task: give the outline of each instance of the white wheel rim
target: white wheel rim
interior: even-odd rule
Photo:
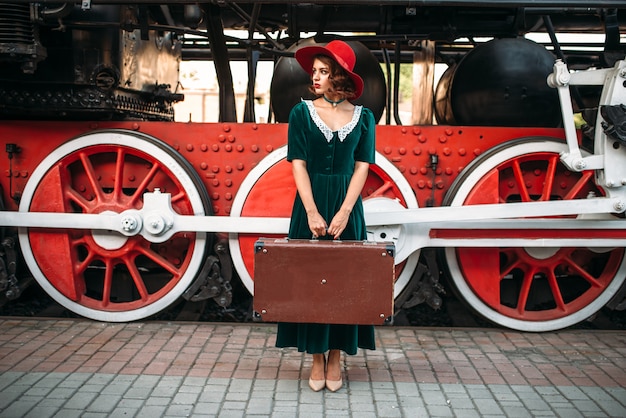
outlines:
[[[626,277],[626,261],[622,261],[615,278],[600,296],[587,306],[571,315],[556,319],[544,321],[525,321],[509,317],[494,310],[477,297],[464,278],[459,265],[455,248],[446,248],[445,253],[446,261],[453,281],[459,292],[465,300],[476,312],[495,323],[508,328],[521,331],[540,332],[551,331],[565,328],[580,322],[588,318],[604,306],[620,288]],[[486,159],[469,174],[457,191],[450,206],[461,206],[477,182],[481,179],[492,169],[510,159],[539,151],[558,153],[568,150],[566,144],[559,143],[552,141],[530,141],[526,143],[514,144],[495,153]],[[530,253],[535,250],[526,251]]]
[[[231,216],[240,217],[248,195],[258,180],[270,169],[276,164],[285,159],[287,155],[287,146],[285,145],[264,158],[246,177],[238,191],[232,205]],[[418,204],[414,193],[406,179],[395,166],[379,153],[376,151],[375,164],[383,170],[394,182],[406,203],[408,208],[417,208]],[[250,294],[254,295],[254,282],[245,265],[237,234],[229,234],[229,247],[234,266],[242,282]],[[408,283],[414,271],[419,259],[420,251],[415,251],[407,258],[402,272],[396,280],[394,287],[394,298],[398,296]],[[364,203],[364,210],[368,207]]]
[[[204,215],[204,209],[201,197],[193,181],[178,162],[167,151],[152,143],[132,134],[121,132],[100,132],[85,135],[69,141],[57,148],[40,163],[33,173],[24,190],[19,209],[20,212],[27,212],[37,187],[52,166],[75,151],[91,146],[102,145],[117,145],[138,150],[151,155],[172,172],[184,188],[195,215]],[[188,287],[200,269],[203,259],[206,240],[206,233],[196,233],[195,243],[192,255],[187,268],[177,284],[164,296],[147,305],[137,309],[125,311],[106,311],[89,308],[68,298],[57,290],[47,279],[37,264],[30,244],[27,228],[19,228],[19,239],[25,261],[34,277],[42,288],[57,302],[69,310],[87,318],[109,322],[125,322],[145,318],[161,311],[176,301]]]

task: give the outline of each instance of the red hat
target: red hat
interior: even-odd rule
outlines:
[[[320,46],[308,46],[298,49],[295,53],[295,58],[301,66],[307,73],[311,73],[313,65],[314,56],[319,55],[325,55],[334,59],[348,74],[353,81],[355,86],[355,95],[353,99],[360,97],[363,91],[364,83],[361,77],[352,71],[356,61],[356,57],[354,51],[346,42],[339,40],[333,40],[324,47]]]

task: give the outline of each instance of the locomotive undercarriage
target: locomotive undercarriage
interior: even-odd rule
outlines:
[[[78,77],[105,84],[84,87],[101,96],[105,106],[76,105],[82,116],[58,104],[64,93],[43,94],[27,81],[18,94],[0,99],[19,102],[0,104],[4,119],[72,119],[67,122],[5,121],[0,124],[0,143],[5,144],[9,163],[0,182],[5,200],[0,223],[5,240],[0,251],[0,283],[12,283],[19,275],[15,260],[18,240],[26,269],[57,302],[80,315],[103,321],[131,321],[155,315],[182,297],[194,301],[210,298],[223,307],[232,300],[232,280],[239,280],[250,293],[254,293],[253,242],[260,236],[285,236],[295,190],[286,158],[286,124],[235,123],[189,124],[163,122],[171,119],[168,108],[151,108],[178,100],[172,85],[150,76],[142,89],[127,91],[148,101],[119,106],[109,93],[123,90],[118,80],[138,80],[109,66],[93,66]],[[478,314],[501,326],[528,331],[556,330],[583,321],[605,306],[624,310],[626,179],[623,142],[626,64],[618,60],[613,68],[570,73],[564,63],[556,63],[550,82],[559,94],[564,128],[460,126],[378,126],[376,164],[372,166],[363,195],[369,239],[396,244],[396,306],[400,308],[425,303],[438,310],[445,283]],[[592,149],[585,150],[573,123],[570,87],[589,86],[604,88],[591,132]],[[408,33],[423,28],[416,38],[443,36],[426,25],[439,26],[448,15],[398,6],[385,17],[390,28]],[[163,37],[158,31],[181,17],[162,8],[156,26],[146,17],[130,23],[123,36],[178,45],[176,37]],[[484,19],[492,19],[491,33],[510,36],[523,31],[529,22],[504,9],[485,12]],[[313,24],[324,8],[293,6],[288,15],[304,26]],[[222,25],[233,19],[269,26],[254,6],[250,15],[232,5],[238,17],[222,14]],[[38,49],[34,61],[25,68],[48,66],[44,51]],[[617,13],[609,13],[606,25],[614,41]],[[361,25],[371,25],[374,6],[368,3]],[[454,13],[455,23],[470,23],[472,14]],[[221,9],[214,5],[193,9],[198,13]],[[138,68],[150,65],[119,55]],[[33,113],[20,104],[25,101],[36,102]],[[88,22],[77,30],[87,32],[96,22]],[[221,107],[226,119],[232,118],[226,105]],[[253,43],[240,42],[239,47],[246,51]],[[456,28],[472,33],[472,28],[458,24]],[[215,20],[214,34],[224,29]],[[92,109],[99,118],[86,117]],[[143,43],[130,43],[129,51]],[[381,43],[382,35],[370,38]],[[331,18],[322,20],[332,27]]]

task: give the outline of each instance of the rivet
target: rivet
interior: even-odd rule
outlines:
[[[466,149],[464,148],[460,148],[458,151],[459,155],[463,156],[466,155]]]
[[[402,147],[398,149],[398,151],[400,155],[405,155],[406,153],[406,148]]]
[[[477,148],[473,150],[474,155],[477,156],[481,154],[481,150],[478,148]]]
[[[238,144],[236,148],[238,152],[243,152],[244,150],[244,146],[240,144],[239,146]]]
[[[203,143],[200,148],[202,152],[206,152],[208,150],[208,146],[207,145]]]
[[[232,194],[230,193],[225,193],[225,199],[229,201],[232,200]]]
[[[417,182],[417,187],[420,189],[424,189],[425,187],[425,182],[422,180],[421,180]]]
[[[208,166],[206,162],[202,162],[200,165],[201,170],[205,170],[209,167]]]
[[[227,140],[232,143],[235,141],[235,136],[233,135],[228,135]]]
[[[452,175],[453,173],[453,172],[452,168],[448,167],[445,170],[445,174],[448,175]]]
[[[265,145],[267,146],[265,148],[267,152],[272,152],[273,150],[273,146],[269,145]]]
[[[213,179],[212,184],[215,186],[219,186],[220,182],[218,179]]]
[[[226,166],[225,167],[225,172],[230,173],[232,172],[232,167],[228,165]]]
[[[416,167],[411,167],[410,169],[410,173],[414,175],[417,174],[418,170]]]
[[[222,134],[221,133],[218,137],[218,141],[223,143],[224,142],[226,141],[226,136]]]
[[[419,135],[418,138],[417,138],[420,143],[425,143],[427,139],[425,136],[421,135]]]
[[[406,127],[402,127],[401,130],[402,133],[405,134],[407,133],[407,131]]]
[[[256,153],[257,152],[259,151],[259,147],[256,145],[252,145],[251,147],[251,151]]]
[[[423,174],[427,174],[428,172],[428,168],[424,167],[421,167],[420,169],[420,173]]]
[[[231,187],[232,185],[232,180],[230,179],[226,179],[224,182],[224,183],[227,187]]]
[[[226,144],[225,147],[224,147],[227,152],[231,152],[232,150],[232,145],[230,144]]]
[[[413,154],[417,156],[421,155],[422,151],[421,148],[417,147],[413,148]]]
[[[447,136],[449,136],[453,135],[453,130],[449,128],[446,128],[445,131],[444,131]]]
[[[187,144],[186,148],[188,152],[189,151],[190,152],[194,150],[194,148],[193,144]]]
[[[135,177],[134,175],[130,175],[128,178],[128,180],[132,182],[135,181]]]
[[[244,164],[242,163],[238,163],[237,166],[237,170],[242,171],[244,168]]]
[[[390,154],[391,152],[391,147],[387,146],[388,147],[385,147],[383,151],[384,151],[385,154]]]
[[[446,147],[443,150],[443,154],[446,156],[450,156],[452,152],[450,148]]]
[[[212,197],[213,200],[219,200],[220,196],[219,197],[219,193],[215,192],[216,193],[213,193],[211,197]]]
[[[212,150],[216,152],[219,151],[220,148],[218,144],[213,144],[212,146]]]
[[[413,130],[413,134],[416,135],[420,135],[421,133],[421,129],[418,127],[414,127]]]
[[[213,166],[212,168],[212,172],[217,173],[221,170],[220,169],[219,166]]]
[[[230,125],[226,124],[223,126],[223,130],[226,132],[229,132],[231,129]]]

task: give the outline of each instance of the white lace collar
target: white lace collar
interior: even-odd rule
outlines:
[[[332,140],[334,132],[325,124],[318,114],[312,101],[301,99],[307,106],[311,117],[316,126],[318,127],[328,142]],[[351,121],[337,131],[340,142],[344,141],[346,137],[350,134],[357,124],[361,115],[362,107],[361,105],[355,105],[353,115]]]

